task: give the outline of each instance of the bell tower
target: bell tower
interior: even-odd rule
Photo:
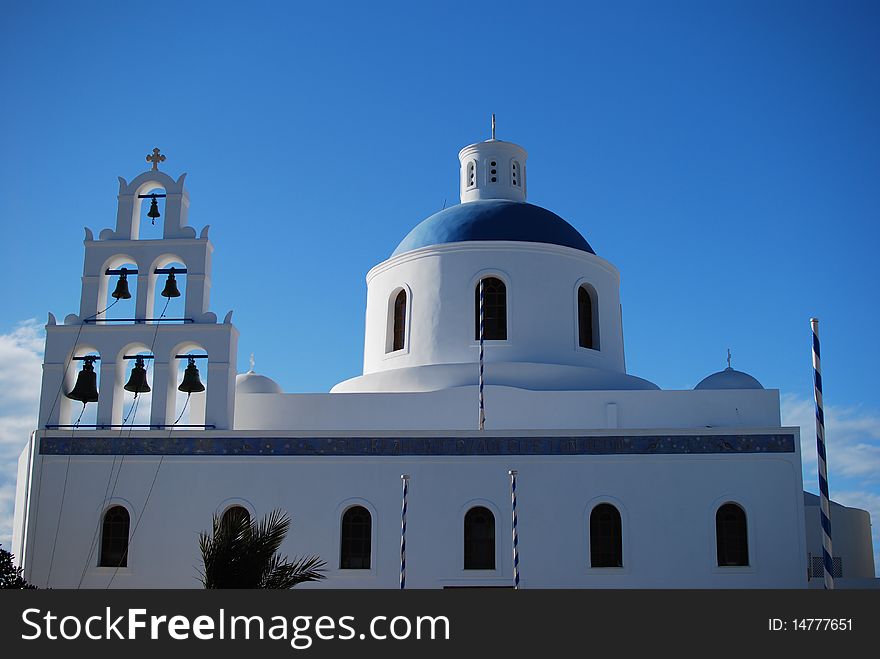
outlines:
[[[184,186],[185,172],[175,180],[158,167],[166,158],[157,148],[145,159],[153,166],[129,182],[119,177],[118,208],[115,229],[103,229],[96,240],[90,228],[85,228],[85,250],[79,314],[68,314],[61,325],[50,312],[47,327],[39,419],[40,428],[65,427],[71,414],[71,404],[85,403],[82,392],[73,390],[79,368],[91,363],[100,376],[95,427],[106,430],[123,424],[124,379],[130,363],[151,371],[152,388],[129,384],[128,391],[150,391],[149,428],[170,428],[176,421],[179,364],[194,366],[208,383],[203,394],[193,384],[193,371],[187,368],[185,389],[192,396],[189,428],[232,429],[238,332],[231,322],[231,310],[221,323],[209,309],[213,245],[208,238],[208,225],[198,234],[187,222],[189,196]],[[161,237],[141,236],[142,204],[150,203],[149,220],[161,222]],[[173,298],[184,298],[174,306],[183,310],[168,318],[164,312]],[[136,296],[129,294],[128,283],[136,283]],[[111,319],[106,312],[111,305],[118,313]],[[145,381],[143,372],[137,370],[138,381]],[[182,291],[176,286],[180,280],[186,281]]]

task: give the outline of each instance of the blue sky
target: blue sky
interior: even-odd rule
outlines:
[[[529,199],[571,221],[599,253],[620,268],[628,370],[665,388],[688,388],[723,365],[730,346],[734,365],[783,393],[785,419],[810,426],[809,317],[821,318],[832,493],[880,515],[880,389],[876,387],[880,217],[880,6],[873,2],[680,2],[405,3],[151,3],[148,11],[129,3],[9,3],[0,26],[0,69],[5,99],[0,105],[0,220],[7,238],[2,244],[0,375],[0,462],[9,466],[26,438],[37,394],[22,392],[22,372],[39,367],[40,327],[50,310],[60,319],[78,308],[84,225],[97,232],[114,224],[118,175],[130,179],[145,169],[144,155],[156,145],[167,155],[164,171],[188,174],[192,226],[210,225],[215,248],[212,307],[220,317],[232,308],[241,335],[239,364],[255,351],[258,370],[274,377],[288,391],[322,391],[361,371],[365,276],[421,219],[458,200],[457,153],[462,146],[488,137],[490,112],[498,113],[498,137],[522,144],[529,152]],[[0,518],[11,505],[11,466],[0,481]],[[807,464],[807,487],[815,491],[815,475]]]

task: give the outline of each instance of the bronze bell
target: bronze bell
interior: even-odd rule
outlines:
[[[84,358],[82,370],[78,373],[75,385],[71,391],[65,395],[71,399],[81,402],[85,405],[86,403],[98,401],[97,377],[93,366],[94,358]]]
[[[178,389],[182,392],[189,394],[201,392],[205,391],[205,386],[201,383],[198,370],[195,364],[195,359],[188,356],[188,364],[185,370],[182,381]]]
[[[111,296],[116,299],[129,299],[132,297],[128,287],[127,276],[127,269],[122,267],[116,287]]]
[[[180,297],[181,294],[177,286],[174,272],[174,268],[171,268],[164,288],[160,295],[167,298],[173,298]]]
[[[151,204],[147,216],[151,218],[151,222],[154,226],[155,222],[155,219],[160,217],[160,213],[158,208],[157,199],[156,195],[151,195]]]
[[[150,392],[151,388],[147,382],[147,374],[144,363],[143,357],[137,355],[135,365],[133,368],[129,381],[124,385],[124,389],[137,394]]]

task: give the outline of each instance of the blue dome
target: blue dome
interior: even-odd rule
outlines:
[[[443,210],[429,217],[414,228],[395,249],[393,256],[427,246],[466,241],[515,241],[545,243],[569,247],[595,254],[593,249],[574,227],[553,212],[525,202],[496,199],[467,202]]]
[[[728,367],[724,370],[713,374],[705,378],[693,388],[696,390],[745,389],[764,389],[759,381],[749,374]]]

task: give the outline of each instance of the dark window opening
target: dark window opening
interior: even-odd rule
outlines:
[[[479,506],[470,509],[465,515],[464,524],[464,569],[468,570],[472,569],[495,570],[495,519],[493,513],[485,507]]]
[[[578,321],[579,343],[580,347],[594,349],[598,349],[598,341],[594,337],[595,333],[594,328],[594,302],[593,297],[585,286],[580,286],[578,290]]]
[[[393,324],[392,351],[402,350],[404,348],[405,336],[406,310],[406,292],[401,290],[396,297],[394,305]]]
[[[622,567],[622,528],[620,512],[611,504],[603,503],[594,508],[590,516],[590,561],[592,567]]]
[[[121,506],[114,506],[106,511],[102,525],[101,548],[99,567],[127,567],[127,555],[129,536],[130,517],[127,509]]]
[[[371,555],[371,516],[368,510],[361,506],[354,506],[345,511],[342,518],[340,558],[340,569],[370,569]]]
[[[747,527],[746,515],[741,507],[731,502],[720,507],[716,514],[716,530],[717,562],[719,566],[749,566]]]
[[[489,277],[482,280],[483,284],[483,340],[507,340],[506,286],[500,279],[493,277]],[[480,288],[479,283],[475,289],[475,339],[480,340]]]
[[[235,505],[228,508],[224,513],[220,524],[236,524],[243,521],[249,524],[251,520],[250,512],[245,508],[239,505]]]

